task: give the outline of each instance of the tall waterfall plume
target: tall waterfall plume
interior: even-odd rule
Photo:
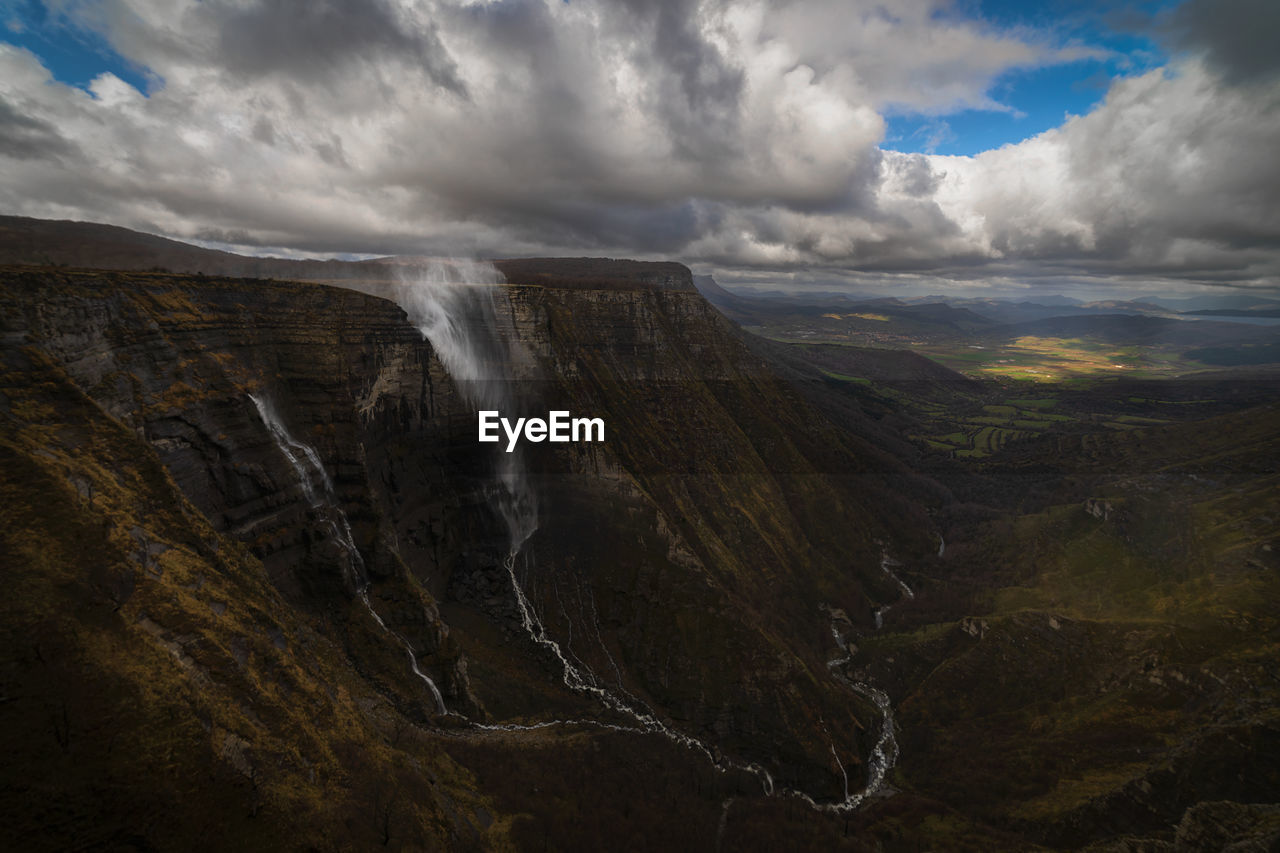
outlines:
[[[410,320],[430,343],[464,398],[478,409],[511,411],[519,407],[516,343],[501,332],[497,299],[505,299],[503,275],[489,263],[449,258],[402,270],[394,295]],[[499,455],[497,476],[499,491],[493,496],[494,504],[506,522],[510,536],[509,550],[512,560],[536,529],[538,524],[536,496],[526,476],[519,450]]]

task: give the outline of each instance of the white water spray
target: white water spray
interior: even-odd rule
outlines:
[[[311,447],[293,437],[269,399],[250,394],[250,398],[283,455],[288,459],[311,506],[324,511],[323,521],[346,556],[346,568],[348,580],[355,588],[362,603],[381,629],[399,642],[407,654],[412,672],[424,682],[433,698],[439,714],[446,714],[447,710],[441,694],[433,680],[421,670],[411,645],[403,636],[388,627],[372,606],[368,596],[368,581],[363,558],[355,544],[348,518],[337,501],[332,482],[322,464],[318,453]],[[316,488],[317,481],[320,485],[320,492]]]
[[[914,593],[908,586],[893,570],[894,567],[899,567],[903,564],[889,556],[887,552],[883,552],[880,566],[882,570],[899,588],[905,598],[909,600],[914,599]]]
[[[403,270],[393,296],[430,345],[465,399],[479,410],[514,411],[517,407],[512,391],[516,378],[512,365],[518,360],[511,341],[498,334],[497,296],[503,296],[504,276],[491,264],[462,260],[434,261],[423,267]],[[501,491],[491,496],[506,522],[511,535],[511,551],[516,553],[538,526],[535,494],[526,481],[519,451],[499,455],[497,477]]]

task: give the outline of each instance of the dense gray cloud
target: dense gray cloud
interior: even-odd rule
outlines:
[[[748,275],[798,270],[822,280],[925,277],[962,287],[979,280],[1192,281],[1273,284],[1280,271],[1280,99],[1242,30],[1258,19],[1238,13],[1212,31],[1191,26],[1204,11],[1193,1],[1165,24],[1166,31],[1198,34],[1171,67],[1114,83],[1103,105],[1040,136],[972,157],[902,154],[880,149],[890,108],[939,115],[962,108],[1005,109],[990,93],[1000,73],[1073,60],[1092,52],[1025,32],[1002,32],[944,11],[936,0],[906,0],[891,7],[869,0],[723,2],[690,0],[448,2],[444,0],[263,2],[256,0],[68,0],[58,6],[68,26],[90,27],[155,77],[148,96],[106,73],[85,91],[55,83],[35,55],[0,45],[0,207],[11,213],[107,221],[193,239],[312,252],[550,254],[670,257]]]
[[[24,114],[5,100],[0,100],[0,156],[19,161],[23,160],[55,158],[68,154],[73,150],[73,146],[62,138],[54,126],[43,119]]]
[[[1272,0],[1189,0],[1171,11],[1163,22],[1163,31],[1181,48],[1203,54],[1207,62],[1230,83],[1270,82],[1280,75],[1280,5]]]
[[[416,30],[401,18],[396,8],[383,0],[274,0],[245,6],[222,2],[207,5],[203,12],[215,21],[218,54],[231,72],[248,77],[273,74],[302,82],[314,80],[331,85],[335,75],[347,73],[353,64],[386,62],[395,58],[419,66],[439,85],[463,96],[466,89],[458,77],[455,64],[439,40],[434,26]]]

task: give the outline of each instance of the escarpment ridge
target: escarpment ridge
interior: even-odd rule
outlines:
[[[14,216],[0,216],[0,264],[153,272],[324,282],[383,282],[400,280],[406,271],[449,260],[414,256],[393,256],[363,260],[320,260],[245,256],[100,223],[45,220]],[[581,289],[653,289],[694,291],[691,272],[679,263],[581,257],[496,259],[493,263],[509,282]]]

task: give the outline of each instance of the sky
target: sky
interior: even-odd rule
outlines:
[[[0,0],[0,213],[103,222],[254,254],[335,255],[609,256],[677,260],[738,286],[972,293],[1079,292],[1095,297],[1232,288],[1274,293],[1280,285],[1280,7],[1272,0],[1019,1],[1009,0],[759,0],[476,0]]]

